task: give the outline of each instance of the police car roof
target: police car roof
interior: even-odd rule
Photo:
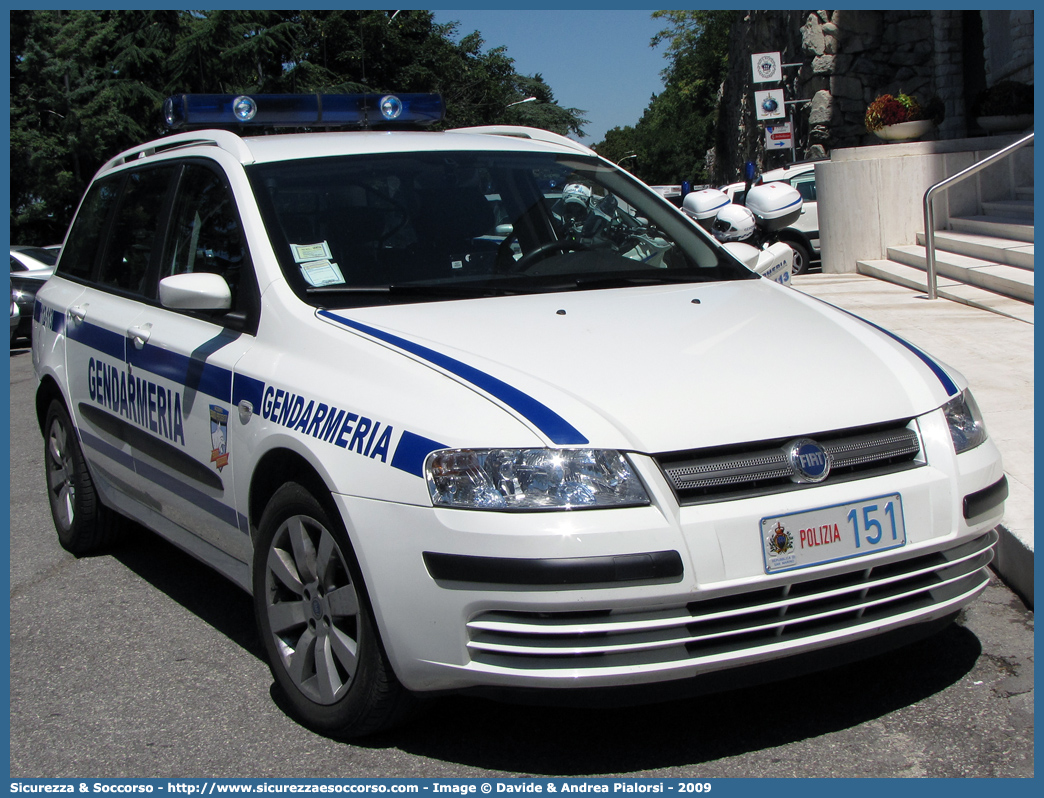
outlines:
[[[568,138],[543,130],[510,126],[492,126],[439,132],[417,131],[353,131],[293,133],[243,137],[225,130],[202,130],[180,133],[127,150],[106,163],[100,171],[104,172],[123,164],[176,150],[183,155],[186,148],[216,146],[230,153],[242,163],[264,163],[345,155],[370,155],[403,152],[473,151],[544,152],[596,155],[593,150]]]
[[[256,163],[287,160],[304,157],[315,158],[347,154],[372,154],[402,152],[468,150],[489,151],[562,151],[566,149],[579,150],[579,146],[568,147],[560,142],[525,138],[509,135],[491,135],[463,130],[440,132],[384,132],[378,131],[291,134],[247,138],[243,141],[250,149]]]

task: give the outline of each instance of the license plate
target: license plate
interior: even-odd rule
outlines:
[[[766,574],[785,571],[857,557],[905,545],[906,539],[901,496],[897,493],[854,502],[761,519],[760,527]]]

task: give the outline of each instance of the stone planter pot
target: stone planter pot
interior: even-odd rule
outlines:
[[[1018,131],[1024,131],[1033,125],[1033,114],[1019,114],[1017,115],[1000,115],[977,117],[976,122],[980,128],[990,133]]]
[[[933,126],[932,120],[916,120],[886,126],[874,131],[875,135],[885,141],[907,141],[919,138],[931,130]]]

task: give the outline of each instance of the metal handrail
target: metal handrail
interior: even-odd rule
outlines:
[[[932,186],[925,192],[923,200],[923,213],[925,229],[925,241],[927,261],[928,299],[937,299],[937,284],[935,244],[934,209],[932,203],[935,193],[948,188],[1000,160],[1033,141],[1035,134],[1031,133],[1023,138]]]

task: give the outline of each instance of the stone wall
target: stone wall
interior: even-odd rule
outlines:
[[[1017,10],[983,11],[984,54],[986,63],[987,82],[990,86],[1007,78],[1033,84],[1033,30],[1034,10]]]
[[[934,95],[941,101],[945,115],[938,127],[938,138],[956,138],[966,135],[966,92],[964,71],[965,57],[963,42],[964,35],[961,11],[932,10]]]
[[[873,143],[876,139],[866,131],[864,121],[867,106],[880,94],[904,92],[913,95],[923,102],[935,95],[936,43],[932,11],[866,11],[838,10],[809,13],[801,30],[803,47],[808,63],[802,70],[801,87],[805,95],[812,98],[813,127],[809,142],[810,155],[824,155],[828,149]]]

